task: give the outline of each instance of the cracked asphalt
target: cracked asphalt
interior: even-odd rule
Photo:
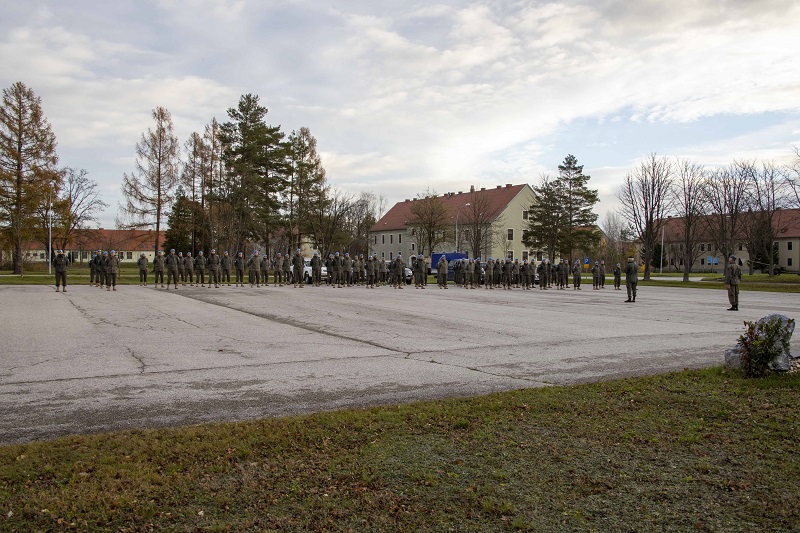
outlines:
[[[128,428],[150,428],[247,419],[471,395],[522,388],[591,381],[721,364],[724,350],[734,344],[745,320],[754,320],[772,312],[796,315],[797,295],[777,293],[742,293],[740,313],[726,312],[727,299],[724,291],[642,287],[636,304],[624,304],[624,290],[547,291],[438,289],[435,285],[426,289],[356,288],[180,288],[177,292],[123,285],[115,292],[74,285],[66,295],[44,286],[0,286],[0,351],[0,443],[16,443]]]

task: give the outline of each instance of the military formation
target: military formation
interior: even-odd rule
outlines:
[[[307,282],[316,287],[326,285],[333,288],[360,286],[371,288],[386,286],[402,289],[413,280],[416,289],[427,289],[430,262],[422,255],[412,256],[407,265],[401,253],[388,262],[367,254],[331,253],[325,260],[316,251],[309,262],[310,274],[306,272],[306,261],[299,248],[293,255],[277,253],[272,259],[256,250],[246,259],[241,251],[234,258],[226,251],[220,256],[213,248],[207,257],[199,250],[196,257],[171,249],[167,255],[158,251],[151,268],[147,257],[143,252],[137,261],[140,286],[147,287],[149,274],[154,274],[153,286],[167,289],[185,285],[218,288],[223,285],[231,286],[232,274],[236,287],[245,287],[244,272],[250,287],[268,286],[271,272],[273,287],[289,285],[301,289]],[[486,290],[533,289],[538,281],[539,290],[569,290],[571,277],[573,290],[581,290],[582,266],[578,260],[570,265],[568,260],[534,262],[491,258],[484,264],[478,259],[455,260],[452,266],[455,287],[474,289],[483,285]],[[90,285],[115,291],[120,268],[120,260],[115,251],[98,251],[90,261]],[[639,265],[632,256],[623,268],[618,262],[612,270],[614,290],[620,290],[624,272],[628,303],[636,303]],[[742,273],[735,256],[730,256],[725,275],[731,311],[738,311],[739,291]],[[56,291],[67,292],[68,257],[60,249],[53,260],[56,279]],[[591,268],[593,290],[605,289],[606,266],[604,261],[596,261]],[[448,289],[448,262],[443,255],[437,264],[437,284],[440,289]],[[326,279],[322,278],[322,266],[327,270]]]

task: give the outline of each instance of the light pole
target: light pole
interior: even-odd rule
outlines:
[[[52,201],[50,197],[49,201],[48,216],[48,260],[47,258],[48,266],[48,275],[52,274],[51,270],[52,256]]]
[[[459,252],[458,247],[459,249],[458,228],[458,220],[460,213],[461,209],[465,207],[470,206],[470,203],[466,203],[460,207],[457,212],[455,223],[455,228],[456,252]]]
[[[664,240],[665,226],[662,226],[662,235],[661,244],[660,265],[660,274],[663,274],[663,270],[664,248]]]

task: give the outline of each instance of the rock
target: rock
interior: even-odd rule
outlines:
[[[789,371],[792,367],[792,359],[798,357],[799,354],[791,354],[788,346],[796,324],[784,315],[778,314],[771,314],[761,318],[756,323],[760,325],[775,320],[781,321],[781,338],[776,341],[782,345],[781,340],[786,340],[787,349],[781,348],[781,353],[772,360],[769,365],[770,369],[776,371]],[[728,368],[741,368],[741,361],[742,347],[738,342],[736,346],[725,351],[725,366]]]
[[[742,350],[741,345],[738,344],[734,347],[726,350],[724,356],[724,366],[728,368],[735,369],[741,368],[741,356]]]

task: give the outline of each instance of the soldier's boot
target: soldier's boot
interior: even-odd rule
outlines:
[[[60,290],[60,286],[56,286],[56,292],[59,292]]]
[[[67,292],[67,289],[65,285],[62,290],[62,292]],[[738,310],[738,305],[737,308],[736,310]]]
[[[111,287],[109,286],[108,285],[107,291],[111,291]]]
[[[164,289],[165,287],[162,282],[161,288]]]
[[[113,286],[112,290],[115,291],[117,290],[115,286]]]

